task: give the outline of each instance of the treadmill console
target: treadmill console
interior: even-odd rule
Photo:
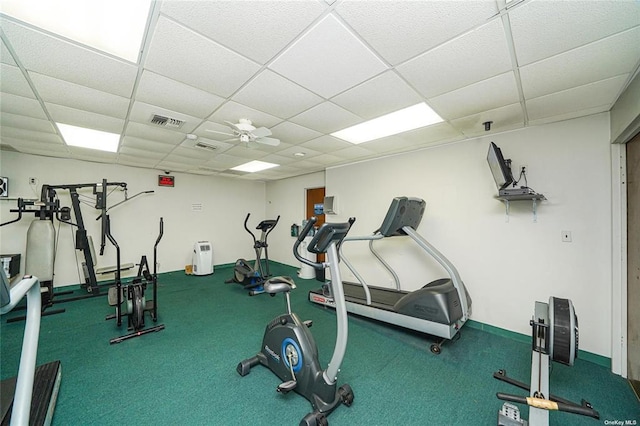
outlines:
[[[406,235],[402,228],[408,226],[415,230],[418,228],[426,208],[426,202],[420,198],[408,197],[394,197],[381,226],[377,232],[387,237],[397,235]]]

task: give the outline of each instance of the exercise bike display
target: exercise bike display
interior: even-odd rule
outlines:
[[[254,233],[249,229],[247,225],[250,215],[248,212],[244,222],[244,229],[252,236],[254,243],[253,247],[255,251],[256,259],[253,267],[249,265],[248,261],[241,258],[236,261],[234,268],[234,277],[224,282],[227,283],[236,283],[242,285],[244,289],[249,290],[249,295],[251,296],[264,293],[263,282],[271,276],[269,269],[268,244],[267,239],[269,234],[275,227],[279,221],[280,215],[275,220],[271,219],[263,220],[257,225],[256,230],[261,230],[261,235],[258,240]],[[263,248],[265,255],[263,268],[262,254]]]
[[[578,404],[551,394],[549,390],[549,360],[556,361],[571,367],[578,355],[578,322],[571,300],[554,297],[550,297],[549,303],[535,302],[534,318],[529,322],[532,327],[532,344],[531,385],[523,383],[508,377],[505,370],[500,370],[494,374],[494,378],[501,380],[530,392],[528,397],[514,395],[502,393],[496,393],[499,399],[506,401],[498,415],[498,426],[549,426],[549,410],[563,411],[599,419],[599,413],[584,399]],[[520,418],[520,412],[518,407],[512,403],[524,404],[529,406],[529,422]]]
[[[270,294],[284,293],[287,312],[270,321],[265,330],[260,352],[255,356],[241,361],[237,367],[237,372],[242,376],[249,374],[252,367],[260,364],[268,368],[283,381],[276,390],[281,393],[287,393],[292,390],[309,400],[313,408],[300,422],[300,426],[328,425],[326,417],[341,404],[350,406],[354,399],[353,391],[347,383],[337,388],[337,377],[346,349],[348,334],[348,320],[339,267],[338,247],[356,219],[351,217],[348,222],[332,224],[326,223],[322,225],[308,245],[307,250],[313,253],[327,253],[328,261],[324,263],[315,263],[301,256],[298,252],[298,247],[318,220],[313,216],[298,237],[293,247],[293,253],[298,260],[317,269],[330,268],[332,289],[335,297],[335,307],[337,314],[337,335],[333,355],[326,369],[322,369],[318,360],[318,348],[309,329],[311,321],[301,321],[297,315],[291,311],[289,291],[296,286],[290,277],[275,277],[264,282],[264,291]]]
[[[117,259],[116,285],[110,288],[108,294],[109,306],[115,306],[115,314],[107,316],[105,320],[116,319],[118,328],[122,325],[122,317],[127,316],[127,328],[131,333],[111,339],[110,343],[112,344],[153,332],[162,331],[165,327],[163,323],[152,327],[145,328],[145,312],[149,312],[153,323],[157,322],[157,247],[163,235],[163,218],[160,218],[159,233],[154,246],[153,263],[153,273],[151,273],[146,256],[142,256],[136,277],[129,283],[123,284],[120,275],[120,249],[115,239],[111,234],[109,220],[107,217],[106,235],[110,242],[115,246]],[[151,285],[153,294],[153,300],[146,300],[145,295],[147,285]]]

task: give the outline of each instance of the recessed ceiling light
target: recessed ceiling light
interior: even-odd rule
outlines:
[[[146,26],[152,0],[121,0],[99,1],[75,0],[20,0],[18,1],[4,1],[2,5],[2,12],[17,19],[62,36],[133,62],[137,62]]]
[[[254,161],[249,162],[232,168],[232,170],[248,172],[252,173],[260,171],[279,166],[278,164],[271,163],[259,161],[254,160]]]
[[[57,126],[61,133],[63,138],[67,145],[99,150],[110,152],[117,152],[119,143],[120,135],[112,133],[74,126],[60,123],[56,123]]]
[[[427,105],[423,102],[379,117],[339,131],[331,134],[333,136],[355,144],[361,143],[397,134],[441,122],[444,120]]]

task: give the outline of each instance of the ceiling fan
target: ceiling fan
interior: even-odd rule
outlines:
[[[222,132],[214,130],[205,130],[209,132],[231,136],[233,137],[224,141],[226,142],[236,140],[247,144],[253,142],[273,146],[277,146],[281,143],[279,139],[269,137],[272,133],[268,128],[264,127],[256,128],[249,119],[242,118],[236,123],[225,121],[233,133]]]

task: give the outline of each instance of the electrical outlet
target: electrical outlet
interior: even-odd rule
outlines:
[[[562,231],[562,241],[565,242],[572,242],[572,236],[571,231]]]
[[[29,184],[32,185],[36,185],[37,183],[37,178],[33,177],[30,177],[29,180]]]

